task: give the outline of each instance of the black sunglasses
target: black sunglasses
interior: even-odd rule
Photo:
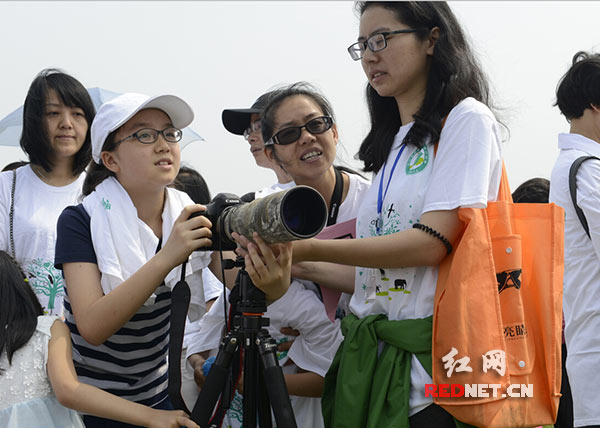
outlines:
[[[330,129],[333,124],[333,119],[328,116],[320,116],[322,117],[317,117],[311,120],[302,126],[294,126],[285,128],[273,135],[270,139],[265,142],[265,145],[271,145],[275,144],[282,145],[288,145],[293,143],[299,139],[303,129],[305,129],[312,134],[321,134]]]

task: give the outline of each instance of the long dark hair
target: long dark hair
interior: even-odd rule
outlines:
[[[5,251],[0,251],[0,356],[6,350],[8,361],[11,365],[14,353],[28,342],[36,329],[38,316],[43,315],[43,310],[36,296],[16,262]],[[0,368],[0,375],[4,370]]]
[[[489,106],[490,95],[486,77],[473,54],[458,20],[445,2],[431,2],[357,2],[356,9],[361,16],[369,8],[378,6],[393,12],[397,19],[412,28],[424,28],[428,30],[416,33],[417,37],[425,40],[432,28],[438,27],[440,32],[433,54],[423,102],[418,111],[414,116],[414,124],[404,139],[405,143],[420,147],[424,145],[428,139],[437,140],[440,134],[442,120],[463,98],[472,97]],[[367,83],[366,94],[371,123],[371,129],[363,141],[358,153],[358,158],[364,162],[364,171],[378,172],[386,160],[393,143],[394,138],[402,124],[395,98],[379,96],[371,85]]]
[[[57,69],[44,69],[36,77],[30,85],[25,101],[23,111],[23,125],[20,143],[22,148],[28,155],[31,163],[42,166],[46,171],[50,172],[54,166],[50,158],[52,150],[48,134],[47,125],[45,119],[46,107],[49,91],[54,90],[61,101],[69,107],[77,107],[83,110],[88,126],[88,130],[83,145],[74,157],[73,168],[73,176],[77,176],[84,171],[91,159],[91,145],[90,128],[95,115],[95,108],[87,90],[80,82],[71,76]]]
[[[82,196],[86,196],[92,193],[98,185],[108,177],[115,177],[115,174],[106,167],[100,159],[100,163],[92,162],[89,168],[82,187]],[[108,135],[101,150],[111,152],[115,150],[117,146],[115,142],[117,133],[120,128],[119,128]]]

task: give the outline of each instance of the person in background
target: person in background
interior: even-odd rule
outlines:
[[[128,401],[89,385],[79,382],[73,364],[69,328],[56,316],[43,315],[42,308],[21,270],[7,253],[0,251],[0,324],[9,326],[0,330],[0,427],[49,428],[84,428],[83,422],[75,410],[147,427],[159,428],[198,427],[181,411],[158,410]]]
[[[205,180],[199,172],[188,166],[182,165],[180,168],[176,178],[172,185],[176,189],[187,193],[194,202],[200,204],[205,205],[209,203],[211,199],[211,193]]]
[[[512,194],[513,202],[516,203],[549,203],[550,180],[543,178],[533,178],[524,182],[515,189]]]
[[[598,333],[600,329],[600,191],[600,112],[600,55],[578,52],[573,58],[571,67],[560,80],[556,92],[556,104],[570,125],[569,133],[558,134],[559,154],[551,174],[549,200],[565,209],[565,226],[564,237],[565,259],[563,306],[565,324],[564,335],[568,352],[566,365],[573,401],[573,421],[575,427],[600,427],[600,407],[597,402],[600,391],[600,337]],[[589,227],[589,235],[584,229],[572,201],[569,183],[570,168],[577,158],[586,156],[595,157],[583,162],[576,176],[576,204],[581,210]]]
[[[12,171],[0,173],[0,249],[13,255],[25,273],[46,314],[63,316],[64,281],[60,271],[54,268],[54,259],[57,219],[64,208],[77,202],[86,175],[85,170],[91,158],[90,127],[95,114],[94,104],[84,86],[72,76],[55,69],[45,69],[38,74],[31,84],[25,100],[23,111],[23,128],[20,143],[30,162]]]
[[[294,186],[295,184],[290,176],[276,163],[267,158],[264,151],[264,143],[261,131],[261,115],[264,108],[277,91],[270,91],[260,96],[249,109],[227,109],[222,111],[222,121],[225,128],[230,132],[237,135],[243,135],[245,140],[249,143],[250,151],[253,156],[257,166],[273,170],[277,178],[277,182],[270,186],[242,196],[242,200],[248,202],[256,198],[260,198]]]
[[[561,395],[556,423],[554,425],[555,428],[568,428],[573,427],[573,408],[572,395],[567,372],[566,367],[567,350],[564,335],[564,315],[563,318],[563,325],[561,355],[562,364],[561,366],[562,372]],[[522,183],[512,194],[513,202],[518,203],[549,203],[550,181],[544,178],[532,178]]]

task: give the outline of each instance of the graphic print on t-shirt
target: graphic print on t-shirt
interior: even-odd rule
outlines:
[[[36,258],[25,264],[24,269],[28,282],[34,291],[44,310],[44,314],[57,315],[63,315],[57,311],[62,309],[62,301],[64,293],[64,282],[60,271],[55,268],[53,261],[45,261],[40,258]]]
[[[420,222],[418,218],[410,218],[411,215],[417,216],[417,213],[410,204],[406,209],[398,209],[393,201],[382,208],[382,218],[383,222],[382,227],[381,234],[386,235],[395,233],[412,228],[412,224]],[[407,284],[407,279],[403,278],[388,278],[384,269],[373,269],[376,275],[370,275],[375,277],[375,296],[380,297],[386,297],[391,301],[393,296],[408,295],[412,292],[406,288]],[[362,289],[366,291],[369,286],[367,283],[369,275],[366,274],[366,268],[359,268],[358,273],[362,281]],[[372,218],[368,225],[369,236],[377,236],[377,218]],[[424,151],[418,149],[412,154],[421,153],[422,155],[421,159],[428,157],[426,148]],[[427,161],[423,161],[416,168],[422,166],[421,170],[427,165]]]
[[[405,170],[407,175],[415,174],[421,171],[426,167],[429,162],[429,152],[426,145],[421,148],[416,148],[414,152],[410,156],[407,162]]]

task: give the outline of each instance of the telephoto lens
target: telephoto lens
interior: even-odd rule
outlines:
[[[205,215],[212,223],[212,245],[198,250],[218,250],[229,251],[237,248],[231,232],[236,232],[252,241],[253,232],[256,232],[269,244],[309,238],[316,236],[325,226],[327,218],[327,209],[326,204],[320,193],[308,186],[300,185],[245,204],[236,195],[225,193],[218,193],[207,206],[205,212],[194,213],[190,217]]]
[[[231,233],[234,232],[243,235],[251,241],[253,232],[257,232],[265,242],[270,244],[310,238],[316,236],[325,226],[327,218],[327,209],[325,201],[317,191],[308,186],[298,186],[255,200],[251,203],[229,207],[223,210],[221,235],[222,239],[227,238],[232,241]]]

